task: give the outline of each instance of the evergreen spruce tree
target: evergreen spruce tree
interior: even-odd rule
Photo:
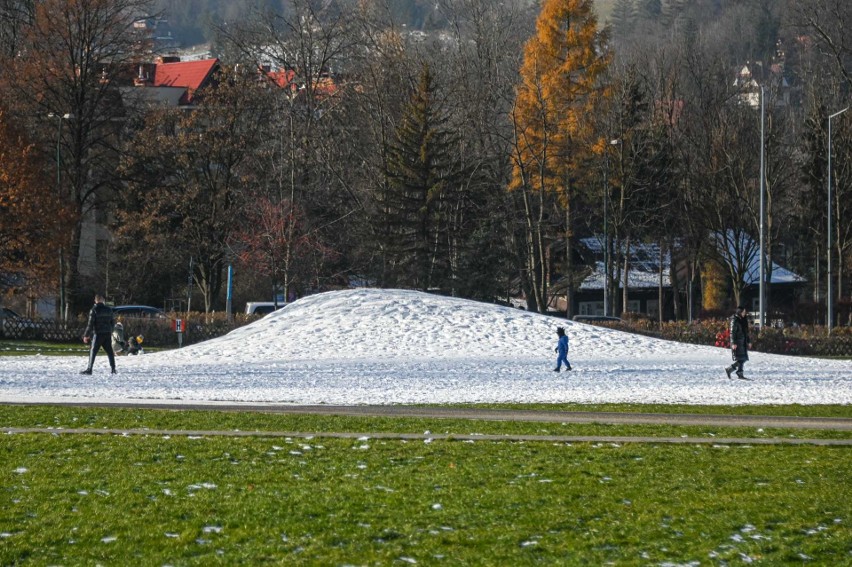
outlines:
[[[447,118],[437,99],[433,76],[428,65],[424,65],[418,83],[404,112],[394,143],[388,150],[388,166],[386,172],[388,187],[382,207],[385,216],[390,279],[387,284],[423,289],[443,286],[448,276],[449,266],[448,249],[448,225],[450,198],[455,189],[457,173],[453,149],[456,143],[446,124]]]
[[[635,26],[635,20],[636,16],[635,9],[634,0],[616,0],[611,17],[612,28],[615,39],[619,40],[623,40],[629,37],[632,33]]]
[[[637,7],[638,15],[644,19],[651,21],[656,21],[662,13],[663,9],[661,0],[639,0]]]

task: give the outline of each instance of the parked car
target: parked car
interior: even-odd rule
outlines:
[[[25,317],[6,307],[0,307],[0,334],[3,338],[32,339],[40,338],[43,333],[42,329],[37,322]]]
[[[613,316],[591,315],[576,315],[573,317],[573,321],[580,322],[620,322],[623,320],[621,318]]]
[[[276,310],[276,302],[247,302],[245,312],[246,315],[265,315]],[[278,302],[277,305],[279,309],[285,306],[286,302]]]
[[[126,305],[122,306],[117,306],[113,307],[113,311],[116,318],[138,318],[161,319],[167,319],[167,316],[164,310],[155,307],[140,305]]]

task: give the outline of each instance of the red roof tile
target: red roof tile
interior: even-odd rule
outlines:
[[[193,92],[203,86],[219,63],[217,58],[205,60],[182,62],[162,63],[156,64],[152,85],[160,87],[187,87],[186,103],[191,101]]]

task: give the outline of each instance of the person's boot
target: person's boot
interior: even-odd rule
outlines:
[[[567,372],[572,370],[572,368],[570,364],[569,363],[566,367]]]
[[[116,368],[113,367],[111,370],[111,374],[117,374]]]
[[[725,368],[725,371],[727,375],[728,379],[731,379],[731,375],[733,371],[733,366],[730,366]]]
[[[744,376],[743,372],[739,372],[736,374],[738,379],[745,380],[746,380],[745,376]]]
[[[558,368],[554,368],[553,371],[556,372],[560,372],[560,368],[556,367]]]
[[[86,369],[82,371],[79,373],[82,375],[92,375],[92,369]]]

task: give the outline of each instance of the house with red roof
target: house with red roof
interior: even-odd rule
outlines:
[[[206,87],[214,83],[216,79],[216,75],[220,68],[220,61],[216,58],[193,61],[182,61],[176,57],[164,57],[153,63],[139,65],[137,75],[134,79],[135,93],[149,103],[181,107],[191,107],[196,104],[201,92]]]
[[[339,87],[330,73],[325,71],[321,73],[313,80],[311,85],[306,85],[303,78],[299,77],[294,69],[285,69],[271,70],[267,67],[261,67],[259,70],[274,84],[280,88],[290,92],[291,97],[301,96],[307,91],[311,92],[313,96],[323,99],[333,97],[338,94]]]

